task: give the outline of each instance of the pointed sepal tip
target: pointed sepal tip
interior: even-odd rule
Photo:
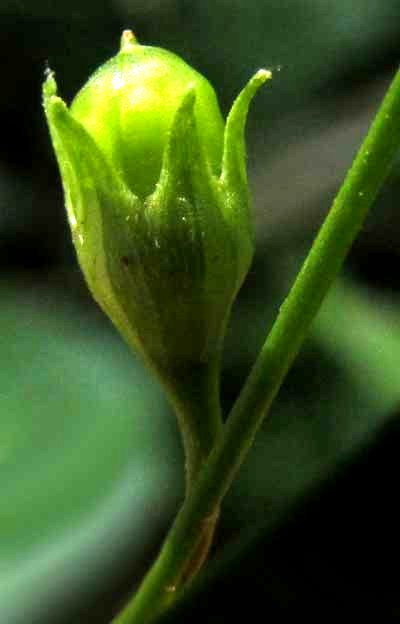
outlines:
[[[260,68],[251,78],[235,100],[228,116],[225,129],[224,140],[224,147],[221,178],[227,182],[238,182],[242,186],[247,186],[246,177],[245,152],[245,126],[250,104],[258,89],[268,80],[272,79],[272,71]]]

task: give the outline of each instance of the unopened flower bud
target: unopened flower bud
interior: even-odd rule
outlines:
[[[54,76],[51,72],[44,85],[44,106],[62,178],[69,221],[79,262],[93,296],[127,340],[157,372],[178,403],[184,404],[189,395],[201,394],[203,371],[212,370],[215,377],[230,308],[250,266],[253,252],[253,232],[245,165],[244,127],[249,104],[258,87],[271,75],[265,70],[258,71],[237,98],[224,125],[213,88],[206,79],[175,55],[162,49],[139,45],[129,30],[123,34],[120,52],[96,71],[68,108],[58,95]]]

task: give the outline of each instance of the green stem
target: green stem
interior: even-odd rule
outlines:
[[[400,143],[400,73],[397,73],[391,86],[360,150],[296,280],[284,304],[224,428],[224,434],[212,451],[174,523],[156,561],[144,580],[136,596],[115,620],[113,624],[144,624],[153,618],[165,603],[165,597],[174,585],[174,579],[181,574],[193,553],[193,548],[206,519],[212,517],[240,467],[258,429],[281,385],[330,286],[337,275],[353,241],[357,235],[368,211],[389,171]]]
[[[160,378],[166,389],[175,410],[184,447],[186,483],[186,500],[190,497],[198,477],[210,453],[222,436],[223,428],[220,401],[219,383],[220,373],[220,353],[214,360],[204,364],[195,364],[177,369]],[[180,565],[169,571],[167,581],[162,588],[157,589],[160,579],[156,579],[155,592],[152,586],[142,594],[138,594],[137,598],[143,597],[145,601],[138,603],[136,598],[113,620],[114,624],[125,624],[129,622],[144,622],[156,612],[165,607],[173,600],[178,589],[192,579],[203,564],[207,557],[211,546],[219,515],[219,506],[215,506],[212,513],[207,515],[197,524],[184,558]]]
[[[222,434],[222,420],[220,404],[219,379],[220,375],[220,359],[218,355],[213,361],[202,364],[197,363],[190,366],[186,366],[184,370],[177,370],[173,375],[169,370],[168,377],[172,389],[170,395],[176,414],[183,441],[186,465],[185,469],[186,475],[186,494],[190,491],[203,464],[218,439]]]
[[[175,410],[183,442],[185,459],[186,491],[186,497],[190,495],[196,481],[197,477],[210,453],[222,435],[223,426],[220,401],[219,381],[220,377],[220,357],[219,353],[213,361],[202,364],[195,364],[177,372],[172,385],[174,391],[170,393]],[[174,597],[174,592],[181,586],[191,580],[206,560],[212,543],[220,510],[216,508],[214,514],[203,522],[199,528],[197,538],[193,545],[191,555],[187,557],[184,569],[178,571],[165,602],[168,602]]]

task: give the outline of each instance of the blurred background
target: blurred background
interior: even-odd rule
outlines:
[[[183,459],[177,427],[163,394],[92,301],[78,269],[65,218],[61,185],[41,106],[41,85],[47,65],[55,70],[61,95],[68,103],[93,70],[116,52],[122,28],[133,28],[141,43],[168,48],[185,58],[214,84],[224,115],[249,76],[261,66],[273,70],[273,81],[263,88],[252,105],[248,126],[248,161],[257,227],[257,252],[252,269],[237,301],[226,343],[222,389],[224,409],[228,412],[387,88],[400,60],[400,9],[398,0],[97,0],[2,0],[0,4],[0,46],[2,71],[0,165],[0,397],[0,624],[106,624],[135,586],[155,554],[183,495]],[[395,504],[398,479],[400,387],[400,163],[399,159],[315,324],[309,338],[286,381],[223,508],[212,564],[166,621],[176,622],[236,620],[249,603],[263,613],[292,616],[326,609],[331,613],[400,615],[392,564],[397,560],[399,513]]]

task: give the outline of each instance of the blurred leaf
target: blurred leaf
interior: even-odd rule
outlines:
[[[175,490],[178,465],[173,461],[178,454],[174,428],[166,415],[160,391],[120,341],[63,297],[49,296],[45,289],[7,282],[3,278],[0,289],[2,303],[0,313],[0,378],[1,410],[0,463],[0,621],[8,624],[34,622],[44,604],[51,614],[62,594],[85,591],[125,558],[127,549],[139,555],[152,532],[172,510],[180,493]]]
[[[400,302],[373,296],[358,289],[350,282],[338,282],[326,300],[313,326],[312,339],[307,343],[287,378],[255,443],[227,499],[222,520],[231,531],[262,515],[272,524],[285,507],[329,475],[350,455],[373,437],[400,400]],[[260,345],[266,324],[261,321],[263,305],[250,322],[243,308],[246,330],[238,318],[230,336],[236,347],[238,338],[248,349],[258,339]],[[231,358],[235,349],[231,343]]]
[[[398,295],[384,295],[358,287],[347,281],[339,281],[326,300],[314,324],[314,334],[334,357],[340,361],[355,384],[368,398],[371,404],[380,411],[392,410],[400,400],[400,299]]]

